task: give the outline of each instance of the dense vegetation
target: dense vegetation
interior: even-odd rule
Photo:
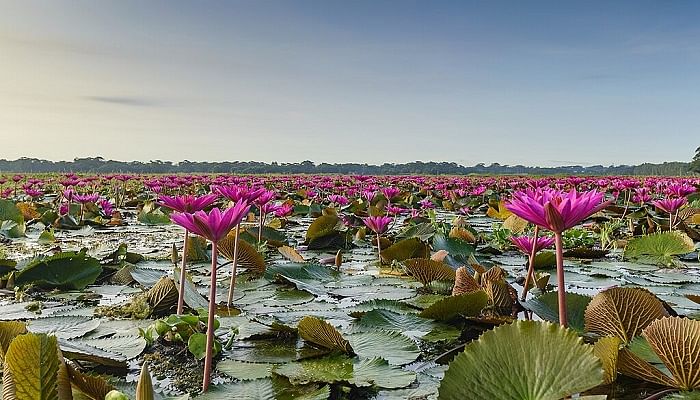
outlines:
[[[338,400],[586,399],[590,400],[697,399],[700,381],[700,177],[560,177],[154,174],[0,174],[0,349],[4,399],[113,400],[189,399]]]
[[[0,159],[0,171],[9,172],[34,172],[131,173],[224,173],[251,174],[332,174],[381,175],[467,175],[472,174],[495,175],[591,175],[681,176],[690,174],[690,163],[680,162],[667,162],[660,164],[645,163],[632,166],[628,165],[608,166],[599,165],[584,166],[537,167],[518,165],[513,166],[494,163],[489,165],[479,164],[472,166],[465,166],[452,162],[423,162],[419,161],[402,164],[387,163],[380,165],[373,165],[354,163],[333,164],[325,163],[316,164],[310,161],[305,161],[298,163],[268,163],[251,161],[203,162],[183,161],[176,163],[168,161],[154,160],[146,162],[105,160],[101,157],[77,158],[72,161],[51,161],[24,157],[16,160]],[[695,159],[694,164],[696,172],[700,172],[700,162]]]

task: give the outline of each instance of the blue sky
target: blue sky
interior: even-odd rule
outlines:
[[[700,3],[691,1],[607,1],[595,2],[527,1],[213,1],[0,1],[0,137],[4,138],[0,158],[37,157],[57,160],[96,155],[123,160],[228,160],[350,162],[452,161],[467,165],[493,162],[530,165],[611,164],[689,160],[700,143],[700,23]]]

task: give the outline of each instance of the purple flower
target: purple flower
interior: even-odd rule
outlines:
[[[387,188],[382,188],[381,191],[386,199],[390,201],[395,197],[401,192],[399,188],[393,187],[385,187]]]
[[[350,203],[346,196],[336,194],[332,194],[328,196],[328,200],[329,202],[338,204],[340,206],[345,206]]]
[[[190,213],[202,210],[210,206],[217,200],[218,196],[215,194],[208,194],[199,197],[193,195],[167,196],[163,195],[159,196],[159,200],[158,204],[165,207],[181,213]]]
[[[426,209],[430,209],[435,208],[435,204],[433,202],[430,198],[424,198],[423,200],[419,201],[421,208]]]
[[[248,213],[250,206],[245,202],[237,202],[233,207],[227,209],[222,212],[218,208],[214,208],[208,213],[200,210],[193,213],[186,213],[174,212],[171,216],[172,221],[188,230],[213,242],[218,242],[224,238],[233,228],[241,222],[244,216]]]
[[[550,189],[539,189],[516,192],[507,207],[511,212],[528,221],[543,228],[560,233],[576,225],[590,216],[608,206],[612,201],[603,201],[604,194],[594,190],[578,193],[575,189],[565,193]]]
[[[399,215],[407,211],[406,209],[397,206],[389,205],[386,208],[387,212],[392,215]]]
[[[392,221],[392,218],[387,216],[371,216],[363,219],[365,225],[369,228],[374,232],[378,234],[382,234],[388,229],[389,225]]]
[[[84,204],[90,203],[94,203],[99,199],[99,195],[97,194],[87,194],[83,195],[79,194],[75,194],[72,199],[79,203]]]
[[[672,196],[680,197],[684,197],[695,192],[697,190],[694,186],[684,183],[675,183],[668,186],[666,190],[666,193]]]
[[[652,204],[658,208],[670,214],[674,213],[681,207],[687,203],[686,197],[681,197],[679,198],[668,198],[661,200],[653,201]]]
[[[258,198],[253,201],[256,206],[260,207],[274,199],[275,199],[276,195],[275,192],[263,189],[263,191],[258,197]]]
[[[275,216],[281,218],[290,216],[293,213],[294,209],[293,205],[288,203],[285,203],[281,205],[275,210]]]
[[[31,188],[27,188],[29,189],[25,189],[25,193],[29,196],[33,198],[37,198],[42,196],[43,194],[44,193],[40,190],[33,189]]]
[[[242,185],[228,186],[220,186],[212,186],[212,191],[218,193],[228,199],[234,202],[245,201],[251,203],[264,193],[266,189],[262,188],[254,190]]]
[[[527,236],[514,236],[509,239],[515,246],[525,254],[529,256],[532,252],[533,237]],[[554,238],[543,236],[537,237],[537,242],[535,246],[535,252],[539,252],[539,251],[552,246],[556,240]]]
[[[107,217],[111,217],[113,213],[114,209],[114,208],[111,202],[107,199],[103,199],[99,200],[99,205],[102,210],[104,215]]]

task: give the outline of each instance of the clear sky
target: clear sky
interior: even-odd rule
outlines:
[[[93,155],[122,160],[227,160],[347,162],[452,161],[463,164],[489,163],[538,165],[643,163],[691,159],[700,141],[700,1],[457,1],[363,0],[131,1],[0,0],[0,158],[34,157],[61,160]]]

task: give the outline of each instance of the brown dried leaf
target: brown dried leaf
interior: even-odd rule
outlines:
[[[628,344],[633,338],[641,334],[642,330],[655,320],[667,316],[668,313],[659,299],[646,289],[617,287],[601,292],[592,299],[585,311],[585,327],[587,331],[605,336],[611,335],[620,338],[624,344]]]

